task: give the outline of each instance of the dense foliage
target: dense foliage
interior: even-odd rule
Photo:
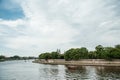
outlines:
[[[11,60],[25,60],[32,59],[36,59],[36,57],[30,57],[32,56],[26,57],[21,57],[17,55],[9,57],[6,57],[2,55],[0,55],[0,61]]]
[[[12,57],[8,57],[13,60],[17,60],[21,59],[20,56],[16,55]]]
[[[1,55],[0,56],[0,60],[4,60],[5,58],[5,56]]]
[[[39,59],[58,59],[73,60],[88,59],[109,59],[107,60],[116,59],[120,59],[120,45],[116,45],[115,47],[104,47],[101,45],[99,45],[95,47],[95,51],[88,51],[88,49],[84,47],[80,48],[72,48],[66,51],[62,54],[59,53],[60,51],[60,49],[58,53],[58,49],[56,52],[54,52],[48,53],[50,52],[40,54],[39,57]]]
[[[75,48],[77,49],[74,48],[70,49],[64,53],[65,59],[68,60],[75,60],[84,59],[88,58],[88,50],[86,48],[82,47],[83,48]]]
[[[64,55],[57,52],[50,52],[52,53],[45,52],[47,53],[43,53],[39,55],[39,58],[42,59],[47,59],[45,60],[50,59],[64,59]]]

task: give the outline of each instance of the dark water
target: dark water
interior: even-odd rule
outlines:
[[[0,62],[0,80],[120,80],[120,67],[103,67],[87,66],[80,66],[75,69],[70,69],[67,67],[63,65],[48,65],[32,63],[31,61],[26,61],[28,62],[22,61],[8,61],[4,62]]]

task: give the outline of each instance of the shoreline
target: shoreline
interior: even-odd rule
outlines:
[[[66,61],[63,59],[48,59],[47,61],[44,59],[39,59],[41,60],[36,60],[32,62],[35,63],[45,64],[56,65],[63,65],[76,66],[116,66],[120,67],[120,59],[115,59],[111,61],[102,59],[82,59],[78,61]]]
[[[2,62],[6,60],[2,59],[1,58],[0,62]]]

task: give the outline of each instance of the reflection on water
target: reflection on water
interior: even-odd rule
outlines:
[[[70,79],[71,80],[120,80],[120,67],[110,67],[96,66],[80,66],[74,69],[70,69],[67,65],[67,70],[66,71],[68,80]]]
[[[69,66],[65,66],[68,68],[64,71],[66,71],[66,79],[69,80],[69,79],[73,80],[76,79],[74,80],[78,79],[76,80],[84,78],[85,75],[87,75],[86,70],[87,69],[83,66],[82,66],[71,68]]]
[[[27,62],[21,61],[8,61],[6,62],[1,62],[0,65],[0,80],[120,80],[120,67],[108,67],[92,66],[71,66],[57,65],[53,65],[39,64],[33,63],[30,61],[25,61]]]
[[[94,67],[88,66],[80,66],[78,67],[76,68],[78,69],[69,69],[68,67],[66,71],[67,75],[67,79],[70,80],[68,79],[73,80],[97,80],[97,76],[95,71],[96,71]]]
[[[114,80],[119,79],[120,80],[120,67],[97,67],[96,69],[97,73],[101,80],[102,79],[107,79]]]

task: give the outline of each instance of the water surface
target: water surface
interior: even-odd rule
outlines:
[[[104,67],[96,66],[98,67],[94,66],[80,66],[75,69],[70,69],[66,66],[62,65],[49,65],[33,63],[32,62],[31,60],[24,62],[26,61],[22,60],[20,61],[12,61],[0,62],[0,80],[120,80],[120,67]]]

